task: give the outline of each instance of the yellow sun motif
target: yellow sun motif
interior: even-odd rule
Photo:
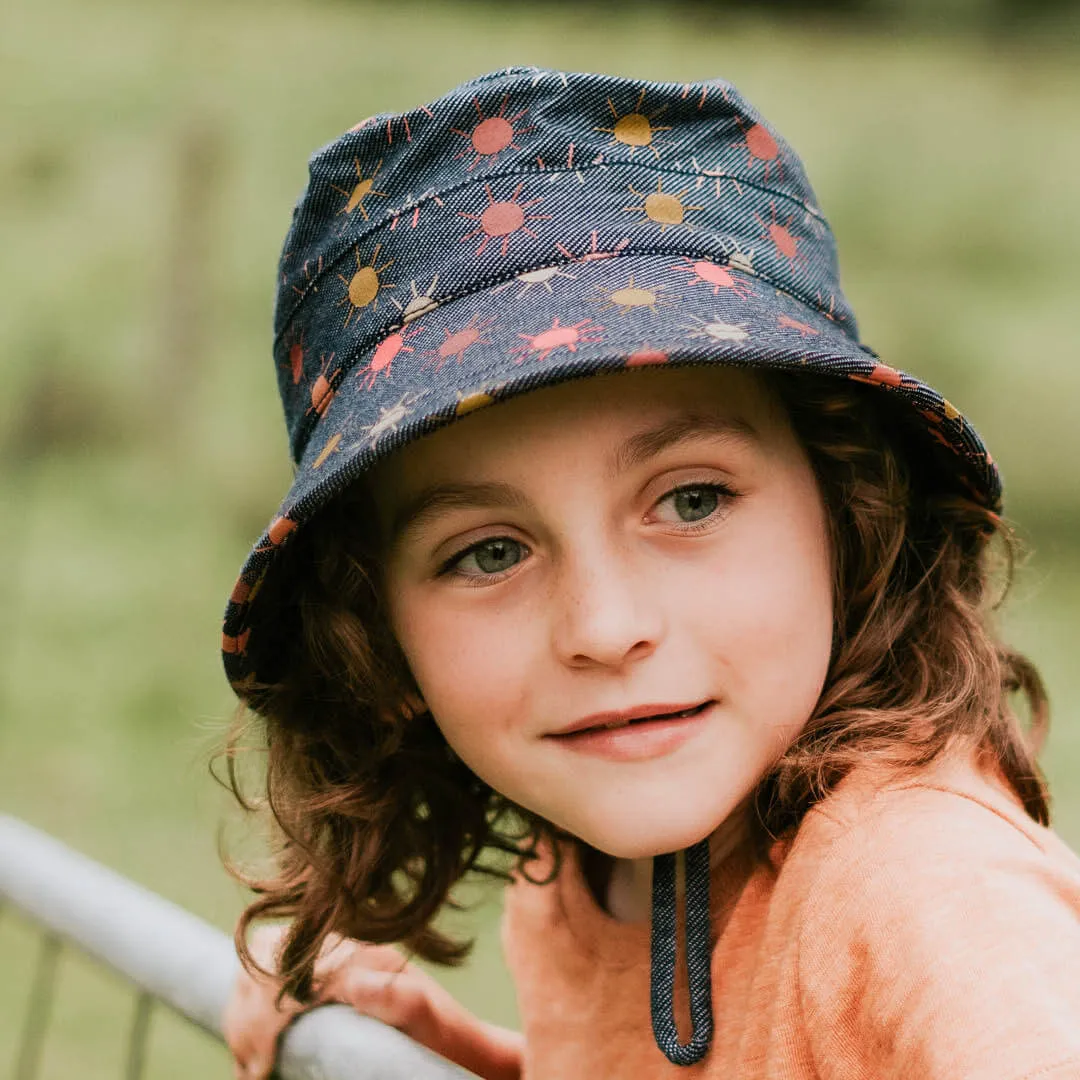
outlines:
[[[658,304],[666,304],[671,302],[660,290],[643,288],[635,285],[633,275],[631,275],[627,285],[608,293],[604,293],[592,299],[605,303],[602,311],[617,307],[623,315],[637,308],[647,308],[654,311]]]
[[[358,158],[354,157],[354,165],[358,181],[350,192],[331,183],[332,188],[347,197],[346,205],[338,212],[350,215],[354,210],[359,209],[365,221],[369,220],[369,216],[363,204],[363,200],[370,195],[376,195],[386,197],[387,193],[373,189],[373,183],[382,164],[381,158],[371,176],[365,178],[362,174]]]
[[[459,398],[455,410],[455,416],[460,417],[481,408],[494,403],[494,397],[486,391],[476,391],[464,395]]]
[[[377,311],[378,293],[385,288],[393,288],[397,285],[380,282],[379,274],[390,266],[394,260],[390,259],[381,266],[375,266],[382,244],[377,244],[370,263],[366,265],[362,263],[358,248],[355,248],[357,270],[349,280],[339,273],[338,277],[346,286],[346,294],[336,305],[350,304],[343,327],[347,328],[352,317],[370,304]]]
[[[334,451],[337,450],[342,438],[342,433],[339,431],[330,438],[325,445],[314,462],[312,468],[316,470],[320,468]]]
[[[430,285],[421,293],[417,288],[415,280],[410,281],[411,299],[404,305],[392,297],[391,302],[402,312],[404,325],[435,309],[440,303],[432,297],[439,276],[437,273],[433,278]]]
[[[672,126],[658,126],[651,123],[666,110],[667,105],[648,115],[640,112],[646,91],[643,87],[633,111],[620,117],[610,97],[607,102],[615,121],[614,128],[596,127],[592,130],[613,134],[613,141],[629,146],[631,158],[638,147],[648,147],[658,160],[661,154],[653,144],[653,132],[670,130]]]
[[[684,206],[680,199],[689,191],[688,187],[675,194],[662,192],[662,179],[659,179],[656,191],[647,194],[637,191],[630,183],[629,188],[632,194],[644,198],[644,203],[639,206],[630,206],[622,208],[624,212],[629,211],[643,211],[649,219],[660,224],[662,233],[668,225],[682,224],[686,211],[703,210],[703,206]]]

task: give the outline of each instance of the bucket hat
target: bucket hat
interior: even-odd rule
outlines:
[[[834,239],[798,157],[774,128],[727,81],[679,83],[516,67],[481,76],[410,112],[373,115],[315,153],[281,256],[274,319],[274,358],[295,470],[292,486],[243,565],[224,614],[223,657],[228,678],[240,694],[260,676],[259,633],[274,617],[258,600],[290,540],[336,493],[398,447],[475,411],[544,385],[635,366],[708,364],[804,371],[871,384],[900,404],[940,462],[946,480],[997,513],[1002,487],[996,466],[973,427],[952,404],[918,378],[887,365],[859,339],[856,319],[841,290]],[[687,951],[694,1030],[690,1043],[679,1045],[670,1009],[675,949],[674,855],[658,856],[654,865],[652,1004],[657,1045],[679,1065],[699,1060],[711,1041],[707,840],[687,850]]]

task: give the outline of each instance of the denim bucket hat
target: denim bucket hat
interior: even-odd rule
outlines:
[[[291,537],[336,494],[391,451],[463,416],[529,390],[588,375],[648,365],[718,364],[811,372],[871,384],[900,403],[936,454],[950,483],[995,512],[1000,511],[1001,477],[975,430],[956,408],[921,380],[888,366],[860,341],[854,315],[840,289],[835,242],[797,155],[733,86],[719,79],[685,84],[517,67],[479,77],[408,113],[374,115],[315,153],[282,253],[275,311],[274,359],[295,468],[293,484],[242,568],[224,614],[223,655],[227,676],[240,694],[261,676],[260,633],[276,613],[260,610],[259,597]],[[687,945],[694,1037],[679,1045],[671,1012],[675,949],[675,855],[657,856],[654,866],[652,1006],[657,1045],[678,1065],[700,1060],[711,1040],[707,840],[686,851]]]

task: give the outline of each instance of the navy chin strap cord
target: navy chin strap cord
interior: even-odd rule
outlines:
[[[713,1032],[711,979],[709,890],[710,886],[709,843],[707,838],[685,850],[686,884],[686,950],[692,1030],[690,1042],[679,1044],[673,1005],[676,958],[676,855],[668,854],[655,856],[653,864],[650,1004],[653,1030],[658,1047],[675,1065],[690,1065],[699,1061],[709,1049]]]

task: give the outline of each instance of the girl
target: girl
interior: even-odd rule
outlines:
[[[839,286],[832,238],[797,157],[728,83],[675,84],[517,68],[481,77],[408,114],[375,116],[316,154],[284,250],[276,316],[276,364],[297,472],[290,492],[242,571],[225,616],[225,667],[267,740],[266,801],[279,828],[278,869],[240,919],[235,940],[245,964],[224,1022],[240,1076],[268,1076],[279,1031],[298,1010],[326,1000],[350,1002],[483,1077],[992,1078],[1080,1078],[1080,861],[1049,828],[1048,793],[1036,758],[1048,725],[1045,693],[1033,665],[997,640],[991,622],[995,537],[1009,550],[996,467],[969,423],[937,393],[864,347]],[[520,1000],[522,1035],[479,1021],[405,957],[460,963],[468,949],[431,925],[461,879],[474,872],[509,876],[502,940]],[[1009,703],[1020,691],[1035,721],[1030,739]],[[287,925],[246,938],[255,919],[285,916]]]

